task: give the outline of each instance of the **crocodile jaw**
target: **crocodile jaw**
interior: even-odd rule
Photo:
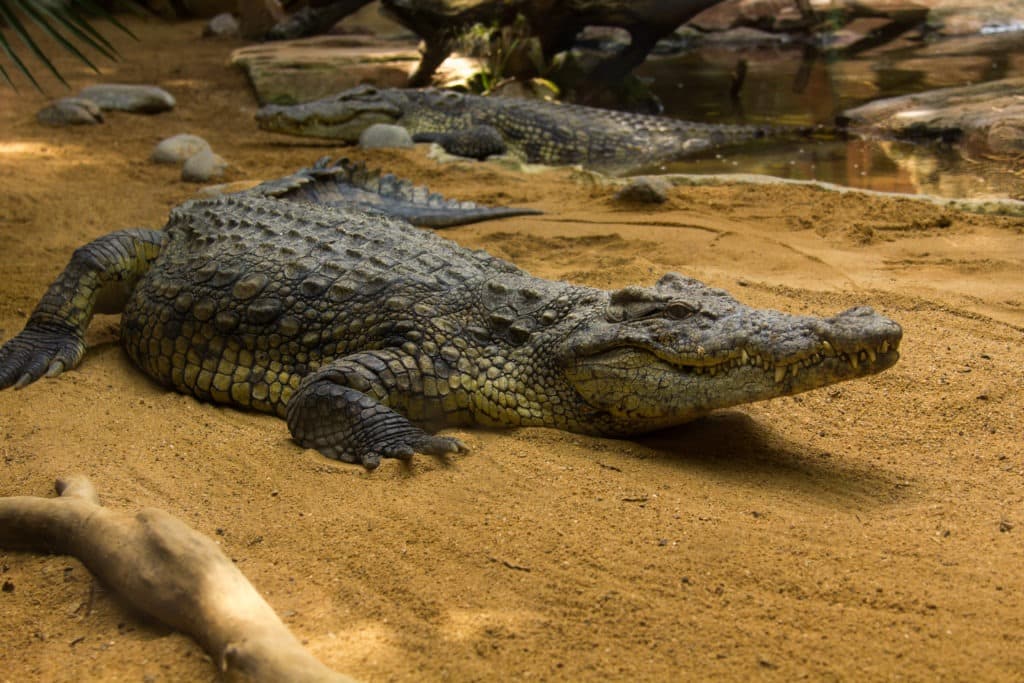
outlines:
[[[380,97],[365,97],[365,93],[377,93],[369,88],[361,88],[304,104],[288,106],[278,105],[266,105],[257,112],[256,119],[260,129],[285,134],[341,140],[353,144],[357,142],[362,131],[371,125],[378,123],[394,124],[402,115],[402,111],[398,105]],[[355,93],[360,96],[354,97],[349,93]]]
[[[810,318],[765,312],[778,317],[785,326],[781,333],[757,324],[750,336],[731,331],[732,348],[717,348],[710,354],[698,343],[698,351],[674,350],[657,344],[645,345],[635,339],[594,347],[570,360],[565,369],[565,374],[583,400],[597,412],[592,421],[593,432],[615,435],[639,433],[687,422],[717,409],[794,394],[881,372],[897,363],[902,332],[898,324],[865,308],[856,308],[829,319]],[[771,345],[771,341],[785,336],[784,350]]]

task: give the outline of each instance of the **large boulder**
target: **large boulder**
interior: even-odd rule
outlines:
[[[1024,78],[1012,78],[967,86],[937,89],[903,96],[877,100],[843,112],[841,117],[852,129],[871,130],[901,137],[914,137],[963,138],[965,143],[983,147],[994,153],[1017,154],[1024,151]]]
[[[271,42],[239,48],[231,56],[230,61],[246,71],[260,104],[293,104],[321,98],[363,83],[369,83],[382,87],[400,87],[406,83],[420,56],[414,45],[381,41],[365,36],[320,36],[300,40]]]

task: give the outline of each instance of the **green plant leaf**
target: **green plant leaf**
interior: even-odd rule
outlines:
[[[132,38],[138,40],[136,36],[114,16],[90,0],[71,0],[69,7],[71,9],[78,6],[96,16],[103,17],[113,25]],[[140,5],[130,0],[122,0],[128,8],[144,16],[153,16],[150,12]]]
[[[26,45],[49,69],[65,87],[71,88],[65,80],[27,32],[15,13],[9,6],[14,4],[9,0],[0,0],[0,17],[9,25],[11,29]],[[3,47],[5,51],[37,89],[42,91],[41,87],[31,73],[5,39]]]
[[[86,21],[80,16],[74,12],[61,8],[54,10],[47,10],[50,14],[58,18],[71,32],[112,61],[117,61],[119,55],[115,47]]]
[[[66,21],[48,12],[44,13],[39,11],[31,0],[11,0],[20,5],[25,14],[29,16],[43,31],[57,42],[66,50],[77,57],[81,61],[91,68],[94,72],[99,73],[98,68],[72,43],[61,33],[57,29],[46,15],[64,24],[66,28],[70,29]],[[87,38],[84,42],[96,46],[95,42]],[[74,32],[78,33],[77,28]]]
[[[17,87],[7,72],[1,64],[0,66],[0,73],[9,85],[17,92]],[[10,51],[1,32],[0,34],[0,46],[6,53],[10,54]]]
[[[91,0],[0,0],[0,53],[5,54],[40,93],[44,91],[28,66],[11,43],[10,36],[17,36],[33,55],[66,87],[70,86],[24,26],[20,17],[26,17],[51,39],[97,73],[99,68],[75,45],[89,46],[108,59],[117,61],[118,51],[93,25],[92,19],[96,17],[106,19],[124,33],[137,40],[136,36],[106,10]],[[13,89],[18,90],[7,70],[0,66],[0,75]],[[146,10],[131,0],[124,0],[131,9],[145,14]]]

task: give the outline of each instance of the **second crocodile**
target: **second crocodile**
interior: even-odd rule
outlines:
[[[663,117],[537,100],[500,97],[484,97],[437,89],[386,89],[363,84],[330,97],[303,104],[263,106],[257,114],[258,125],[265,130],[286,134],[336,139],[354,144],[363,130],[375,123],[393,123],[407,128],[415,141],[438,142],[452,154],[477,158],[506,153],[526,162],[553,165],[579,165],[604,172],[620,173],[770,137],[804,139],[814,131],[808,128],[695,123]]]

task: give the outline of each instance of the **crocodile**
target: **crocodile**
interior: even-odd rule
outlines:
[[[633,285],[611,291],[539,278],[483,251],[466,249],[407,220],[339,200],[325,203],[316,198],[330,195],[330,177],[315,173],[261,190],[188,201],[172,209],[163,230],[126,229],[103,236],[77,249],[18,334],[0,347],[0,388],[20,387],[78,366],[85,352],[84,332],[94,312],[121,313],[120,340],[132,362],[160,383],[199,400],[270,413],[284,418],[295,442],[332,458],[374,468],[385,458],[409,459],[416,453],[445,457],[467,450],[459,440],[436,432],[452,426],[545,426],[586,434],[626,436],[680,424],[718,409],[796,393],[880,372],[897,362],[902,331],[898,324],[862,305],[830,317],[801,316],[748,307],[724,292],[677,273],[667,273],[652,286]],[[305,189],[298,198],[284,187],[296,183]]]
[[[335,139],[355,144],[363,130],[375,123],[397,124],[407,128],[417,142],[438,142],[448,153],[480,159],[506,153],[524,162],[552,165],[579,165],[604,172],[620,173],[771,137],[805,138],[815,132],[809,128],[695,123],[663,117],[529,99],[480,96],[439,89],[392,89],[361,85],[332,96],[299,105],[266,105],[257,112],[257,124],[263,129],[277,133]]]

